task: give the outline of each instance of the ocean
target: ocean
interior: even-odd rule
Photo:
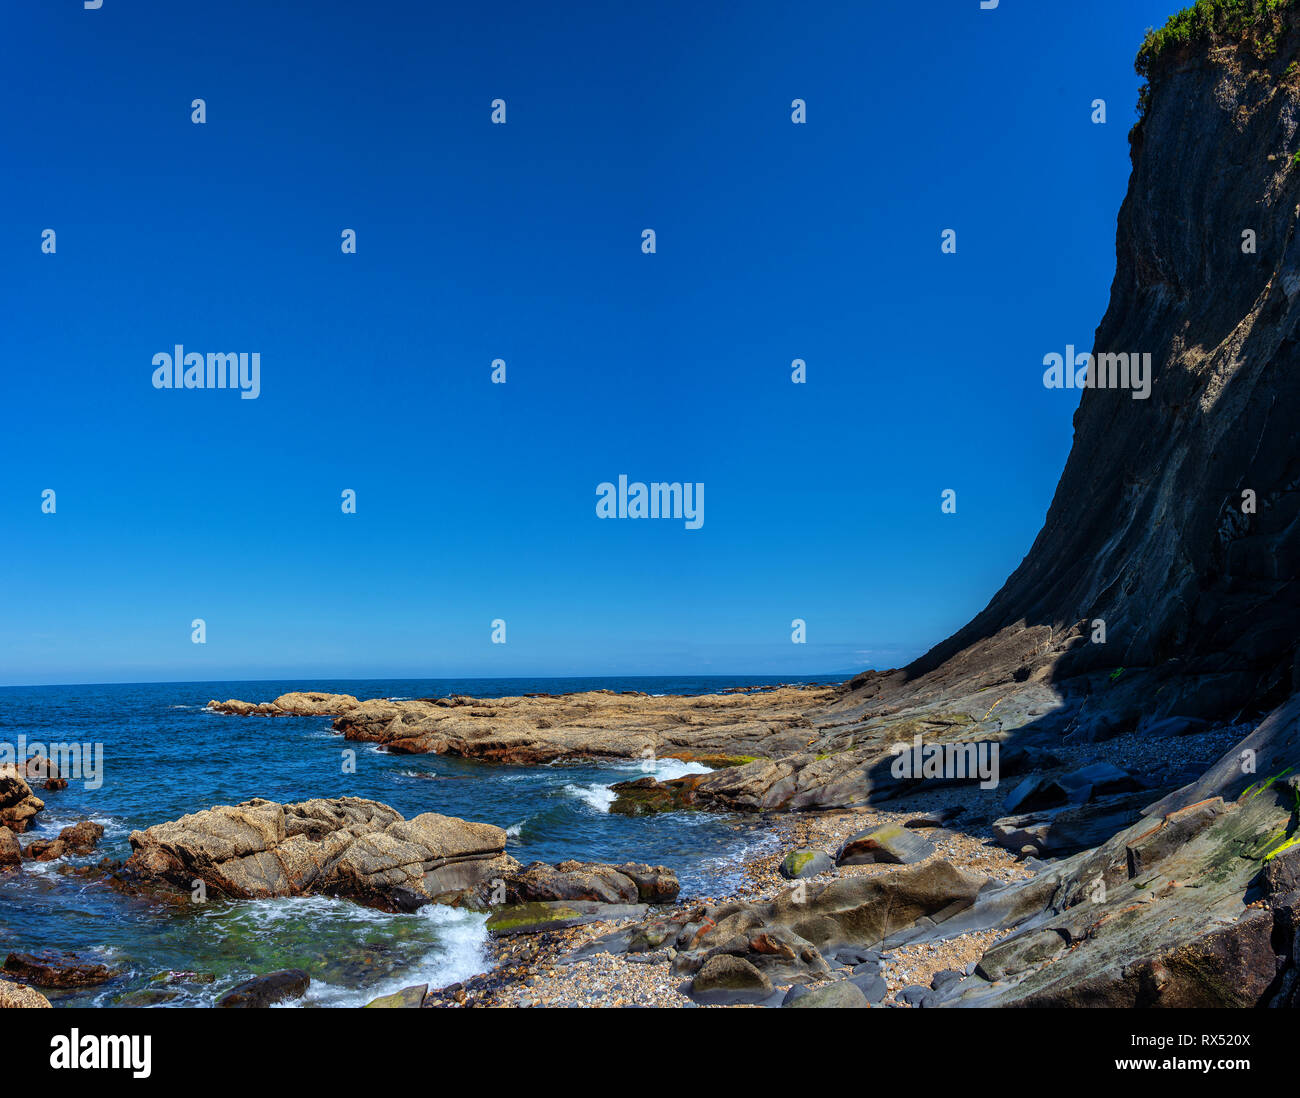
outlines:
[[[609,813],[610,784],[649,774],[665,779],[705,768],[664,759],[645,772],[641,762],[516,767],[430,755],[391,755],[370,744],[345,742],[326,717],[238,718],[206,711],[209,699],[265,701],[292,690],[318,690],[364,697],[409,698],[462,694],[484,697],[606,689],[663,694],[698,694],[783,681],[764,677],[631,677],[554,679],[316,680],[94,685],[0,688],[0,743],[102,743],[104,767],[100,789],[72,780],[64,791],[33,790],[47,805],[20,839],[23,845],[87,818],[107,829],[95,854],[44,863],[24,861],[22,871],[0,874],[0,954],[56,949],[109,965],[123,975],[98,987],[46,994],[54,1004],[210,1006],[226,990],[251,976],[286,967],[304,968],[313,978],[304,1006],[358,1005],[411,984],[447,985],[488,969],[486,916],[431,904],[412,914],[386,915],[347,901],[315,897],[173,905],[130,896],[95,879],[66,873],[68,866],[128,857],[130,832],[217,805],[263,797],[286,803],[314,797],[358,796],[383,801],[408,817],[430,811],[498,825],[509,832],[508,852],[521,861],[639,861],[673,867],[682,883],[682,898],[718,894],[739,883],[742,858],[771,841],[753,817],[697,811],[631,819]],[[356,774],[343,773],[343,749],[356,750]]]

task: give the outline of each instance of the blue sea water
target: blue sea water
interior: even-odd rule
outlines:
[[[743,816],[687,812],[633,819],[608,813],[609,784],[644,775],[641,762],[514,767],[432,755],[393,755],[368,744],[344,742],[327,717],[237,718],[208,712],[209,699],[269,700],[291,690],[319,690],[371,697],[408,698],[466,694],[482,698],[599,689],[691,694],[775,683],[776,679],[635,677],[576,679],[340,680],[127,684],[0,688],[0,743],[102,743],[105,763],[100,789],[75,780],[62,792],[35,791],[47,804],[20,841],[49,837],[81,819],[95,819],[107,829],[96,855],[43,863],[25,862],[21,872],[0,874],[0,954],[56,949],[111,965],[123,974],[106,985],[48,996],[55,1005],[209,1005],[238,981],[276,968],[301,967],[313,977],[305,1005],[357,1005],[410,984],[446,985],[487,969],[485,916],[432,905],[408,915],[386,915],[343,900],[317,897],[172,905],[124,894],[99,880],[67,873],[68,865],[129,856],[128,833],[206,808],[261,797],[287,803],[312,797],[360,796],[388,803],[408,817],[430,810],[507,828],[509,852],[521,861],[576,859],[662,863],[678,871],[684,897],[717,894],[737,882],[741,856],[768,840],[756,821]],[[684,774],[687,765],[666,759],[654,765],[660,778]],[[356,774],[343,773],[344,749],[356,750]]]

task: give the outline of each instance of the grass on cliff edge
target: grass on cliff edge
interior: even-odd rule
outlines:
[[[1198,0],[1193,5],[1173,15],[1160,30],[1148,29],[1143,43],[1137,55],[1135,66],[1139,75],[1147,76],[1152,62],[1169,49],[1184,47],[1196,42],[1218,37],[1242,38],[1258,28],[1261,23],[1287,8],[1294,7],[1298,0]],[[1275,45],[1271,35],[1260,44],[1266,47]]]
[[[1282,28],[1279,16],[1283,10],[1296,7],[1300,0],[1197,0],[1194,4],[1173,15],[1159,31],[1149,27],[1135,60],[1135,71],[1148,81],[1140,87],[1137,108],[1138,119],[1130,133],[1130,142],[1134,141],[1140,133],[1150,101],[1150,73],[1153,63],[1168,51],[1184,49],[1193,43],[1228,38],[1252,41],[1261,60],[1274,56],[1278,50],[1277,34]]]

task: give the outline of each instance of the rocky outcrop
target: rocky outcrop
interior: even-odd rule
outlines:
[[[348,898],[389,911],[411,911],[431,901],[492,911],[500,932],[520,933],[590,920],[594,912],[619,909],[643,915],[647,905],[673,902],[680,888],[672,869],[629,862],[618,865],[572,861],[521,865],[505,852],[506,834],[501,828],[428,812],[407,820],[386,804],[352,797],[334,800],[319,799],[285,805],[261,799],[211,809],[129,835],[133,853],[117,876],[128,885],[157,884],[189,892],[201,881],[210,894],[249,899],[321,894]]]
[[[695,774],[662,782],[650,777],[611,784],[610,789],[616,798],[609,806],[609,812],[617,815],[638,816],[652,815],[665,812],[688,811],[702,806],[697,804],[697,792],[706,775]]]
[[[407,700],[375,699],[360,702],[345,695],[289,694],[268,703],[210,702],[209,709],[233,715],[336,715],[335,728],[351,740],[377,743],[397,753],[437,753],[522,765],[539,765],[562,759],[633,759],[678,758],[716,767],[742,765],[760,757],[791,752],[807,742],[811,734],[806,711],[837,694],[834,687],[785,687],[770,691],[682,697],[652,697],[638,692],[618,693],[602,690],[563,695],[537,695],[484,700],[461,697]]]
[[[486,699],[458,697],[407,701],[373,699],[344,710],[333,725],[350,740],[373,742],[398,753],[439,753],[521,765],[539,765],[567,759],[683,759],[717,769],[661,782],[649,776],[615,784],[612,812],[634,816],[699,808],[758,811],[846,808],[902,795],[922,785],[922,778],[894,777],[889,765],[894,747],[919,735],[936,744],[956,743],[1000,750],[999,773],[1008,777],[1056,762],[1042,747],[1003,743],[1008,728],[1060,703],[1050,689],[1034,683],[1031,693],[1008,700],[989,721],[990,698],[973,685],[962,698],[932,697],[889,708],[885,714],[846,720],[836,707],[846,692],[842,687],[788,687],[752,693],[654,697],[609,691]],[[270,703],[217,702],[222,712],[296,712],[284,696]],[[975,774],[951,783],[982,780]]]
[[[44,802],[33,795],[31,788],[25,778],[13,764],[0,765],[0,825],[15,833],[23,833],[31,823],[32,818],[44,808]]]
[[[1051,809],[996,819],[992,825],[995,841],[1009,849],[1037,857],[1057,857],[1094,847],[1143,817],[1143,809],[1152,799],[1151,793],[1143,792],[1104,798],[1092,804]]]
[[[1242,1006],[1289,1005],[1300,982],[1300,837],[1300,781],[1290,780],[1293,761],[1300,756],[1300,701],[1298,697],[1273,713],[1241,746],[1225,755],[1202,780],[1147,807],[1140,820],[1091,849],[1050,865],[1025,882],[985,889],[967,909],[893,936],[883,944],[890,948],[940,941],[970,932],[1000,928],[1012,931],[985,954],[972,974],[925,997],[926,1006]]]
[[[11,951],[7,956],[3,966],[4,973],[12,979],[44,988],[72,988],[94,986],[105,983],[117,977],[119,973],[103,964],[83,962],[76,954],[61,954],[54,951],[47,951],[36,955]]]
[[[128,878],[163,883],[189,891],[201,880],[210,893],[237,898],[264,898],[318,893],[345,897],[388,910],[412,910],[437,899],[455,898],[486,881],[503,876],[518,865],[505,852],[505,831],[493,826],[427,812],[408,821],[387,805],[357,798],[314,799],[289,805],[257,799],[234,806],[221,806],[130,834],[133,852],[124,869]]]
[[[700,905],[605,934],[577,950],[567,960],[581,960],[602,952],[638,954],[669,950],[674,971],[690,978],[690,993],[706,1002],[768,1002],[775,988],[825,980],[833,975],[832,965],[855,965],[851,978],[860,993],[875,1002],[884,997],[884,983],[874,945],[924,924],[927,928],[970,909],[991,882],[936,858],[921,864],[896,868],[878,875],[845,877],[822,883],[804,881],[770,901]]]
[[[57,838],[50,840],[35,840],[22,851],[24,857],[38,861],[51,861],[70,854],[86,855],[93,853],[98,842],[104,834],[104,827],[96,822],[87,820],[61,829]],[[0,847],[3,847],[3,840],[0,836]]]
[[[1300,142],[1300,81],[1291,67],[1300,46],[1300,15],[1293,6],[1269,14],[1249,33],[1206,35],[1143,50],[1146,111],[1132,138],[1132,176],[1118,220],[1115,275],[1109,305],[1093,339],[1094,352],[1151,354],[1152,382],[1149,399],[1133,399],[1130,389],[1085,388],[1074,421],[1075,441],[1043,527],[1025,559],[981,614],[902,673],[910,692],[946,689],[975,678],[1000,690],[1033,681],[1050,683],[1075,712],[1085,698],[1092,701],[1076,728],[1103,732],[1169,717],[1216,717],[1277,704],[1298,687],[1296,614],[1300,607],[1300,458],[1294,445],[1294,425],[1300,417],[1300,234],[1300,168],[1292,161]],[[879,676],[860,678],[849,706],[885,691]],[[1105,622],[1105,643],[1093,642],[1097,621]]]
[[[221,702],[214,699],[209,701],[207,708],[213,712],[241,716],[334,716],[351,711],[360,704],[354,696],[316,692],[289,692],[270,702],[252,703],[233,699]]]
[[[37,754],[25,760],[20,771],[28,782],[38,784],[47,791],[58,791],[67,788],[68,782],[66,778],[61,776],[55,763],[45,755]]]

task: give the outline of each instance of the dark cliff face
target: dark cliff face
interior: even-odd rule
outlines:
[[[1300,16],[1288,12],[1274,54],[1265,61],[1251,43],[1201,40],[1152,62],[1148,110],[1133,137],[1133,171],[1117,228],[1117,268],[1108,309],[1096,332],[1094,352],[1151,353],[1154,380],[1148,400],[1121,389],[1085,389],[1074,419],[1074,444],[1045,523],[1026,558],[981,615],[906,669],[906,678],[991,676],[1048,681],[1064,691],[1100,671],[1123,667],[1162,691],[1150,711],[1216,715],[1275,704],[1295,689],[1300,621],[1300,460],[1297,443],[1300,414],[1300,236],[1297,231],[1300,72],[1286,73],[1300,54]],[[1091,643],[1093,620],[1105,621],[1106,644]],[[1255,513],[1243,512],[1243,492],[1255,492]],[[1242,252],[1245,231],[1255,232],[1255,252]]]

